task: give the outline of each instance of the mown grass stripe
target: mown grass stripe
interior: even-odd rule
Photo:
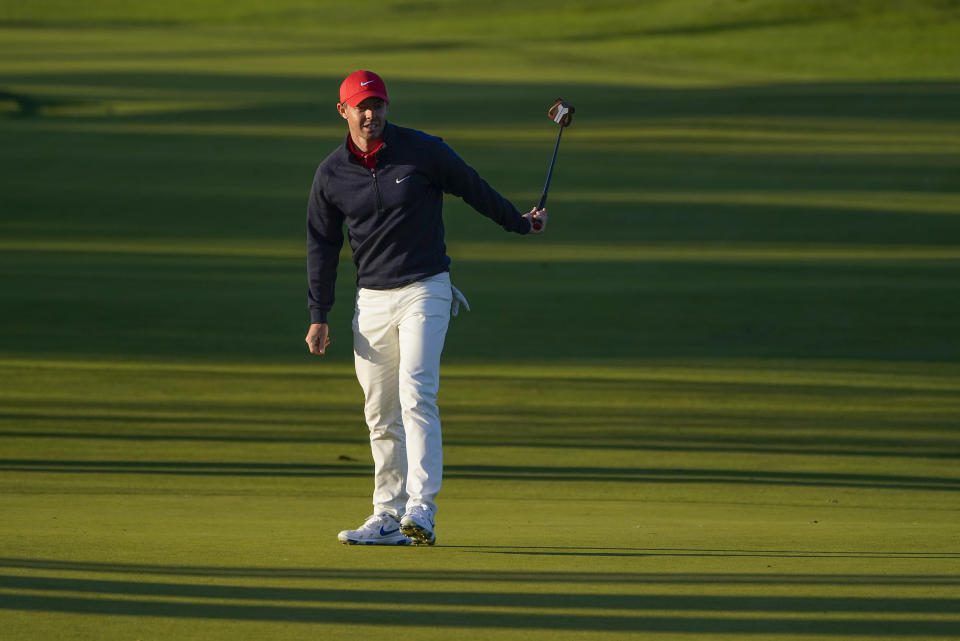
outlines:
[[[481,262],[556,262],[560,261],[619,262],[626,261],[635,262],[780,262],[833,261],[843,262],[902,261],[960,261],[960,246],[948,245],[913,246],[907,245],[786,245],[752,243],[641,245],[593,244],[588,245],[548,244],[525,246],[521,253],[514,244],[454,241],[449,243],[450,253],[458,260]],[[179,256],[238,256],[256,258],[303,258],[303,249],[286,242],[219,241],[215,244],[188,240],[150,241],[57,241],[24,240],[20,241],[0,241],[0,250],[9,252],[92,253]],[[345,248],[344,257],[350,256]]]

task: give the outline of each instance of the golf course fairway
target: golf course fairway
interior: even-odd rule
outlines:
[[[960,639],[960,4],[948,1],[665,0],[645,2],[383,2],[371,7],[308,0],[171,2],[16,0],[0,6],[0,632],[3,641],[203,639],[209,641],[404,638],[434,641]],[[564,134],[550,190],[548,230],[536,238],[507,234],[453,196],[444,204],[451,277],[473,308],[453,319],[445,347],[440,394],[445,466],[434,547],[342,546],[335,537],[370,514],[372,464],[351,348],[355,272],[347,248],[342,256],[327,356],[308,355],[304,230],[307,194],[317,165],[347,133],[334,108],[341,78],[358,68],[375,70],[390,88],[390,121],[439,135],[523,212],[537,202],[557,133],[544,112],[559,96],[576,106],[576,120]]]

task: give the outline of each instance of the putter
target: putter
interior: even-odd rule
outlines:
[[[563,130],[570,125],[575,109],[574,107],[559,97],[548,110],[546,115],[559,125],[558,134],[542,195],[539,202],[537,209],[542,209],[546,203],[548,191],[552,175]],[[534,229],[539,231],[543,226],[538,223],[534,223]]]

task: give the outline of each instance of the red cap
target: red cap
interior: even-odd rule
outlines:
[[[378,97],[389,103],[385,85],[381,77],[371,71],[358,70],[346,77],[340,87],[340,102],[356,106],[364,100],[370,97]]]

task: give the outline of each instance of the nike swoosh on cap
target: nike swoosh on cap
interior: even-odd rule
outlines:
[[[360,86],[365,86],[371,83],[375,82],[375,80],[368,80],[370,81],[362,82],[361,81]]]

